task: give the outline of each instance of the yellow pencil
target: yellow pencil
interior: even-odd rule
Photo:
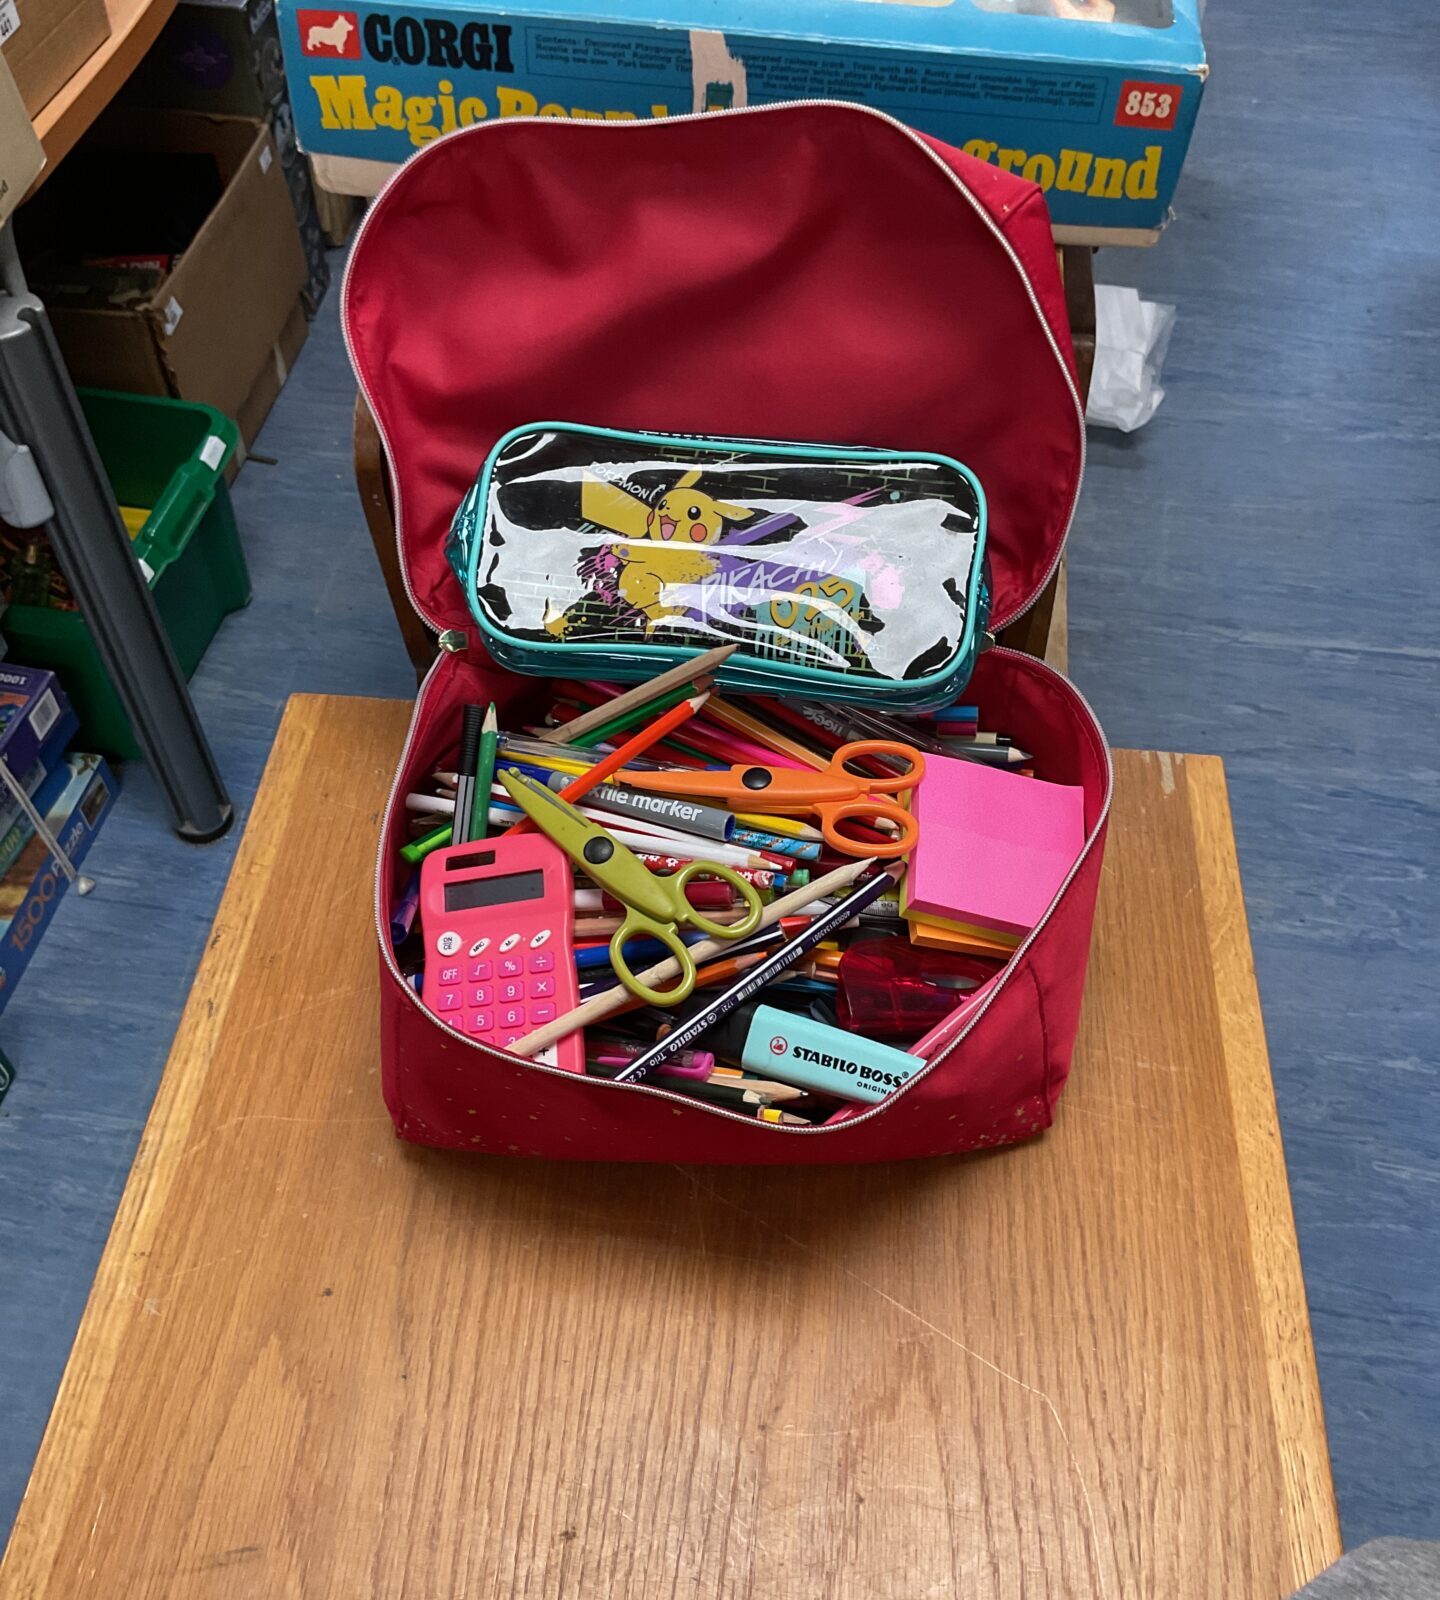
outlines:
[[[823,831],[795,818],[752,813],[735,812],[736,820],[759,830],[810,841],[824,840]]]
[[[593,763],[583,763],[558,755],[543,755],[513,748],[502,741],[501,754],[505,759],[528,765],[538,766],[561,772],[568,775],[583,775]]]

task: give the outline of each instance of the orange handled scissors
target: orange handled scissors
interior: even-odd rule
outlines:
[[[916,748],[896,741],[877,739],[848,743],[835,751],[827,768],[819,770],[776,768],[760,765],[738,765],[722,770],[689,769],[665,772],[627,770],[620,775],[627,785],[657,793],[718,798],[732,808],[784,815],[815,815],[830,849],[843,854],[891,859],[907,854],[918,841],[919,827],[911,813],[895,801],[878,797],[914,787],[925,774],[924,758]],[[846,819],[869,824],[886,821],[898,830],[885,842],[857,838],[841,830]],[[876,755],[901,762],[904,768],[879,778],[854,770],[853,763]]]

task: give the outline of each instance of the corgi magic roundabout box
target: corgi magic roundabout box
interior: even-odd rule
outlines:
[[[390,170],[421,146],[456,127],[513,116],[627,121],[808,99],[852,101],[870,106],[1041,187],[1061,241],[1148,243],[1165,226],[1207,73],[1196,0],[750,0],[743,8],[704,0],[502,0],[494,8],[471,0],[344,0],[336,6],[281,0],[281,28],[299,141],[337,190],[376,192]],[[344,180],[326,168],[330,158],[344,158]]]

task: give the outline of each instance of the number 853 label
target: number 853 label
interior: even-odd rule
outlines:
[[[1114,123],[1118,126],[1137,127],[1155,130],[1173,129],[1178,112],[1183,86],[1172,83],[1127,80],[1121,85]]]

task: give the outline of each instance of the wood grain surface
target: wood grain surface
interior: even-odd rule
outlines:
[[[759,1600],[949,1600],[955,1596],[1265,1600],[1287,1594],[1339,1552],[1323,1427],[1219,761],[1122,752],[1081,1044],[1056,1128],[1029,1146],[972,1159],[809,1171],[570,1166],[460,1157],[398,1145],[379,1102],[371,894],[372,840],[408,709],[397,703],[301,696],[290,703],[104,1257],[0,1578],[5,1600],[98,1596],[329,1600],[714,1595]]]

